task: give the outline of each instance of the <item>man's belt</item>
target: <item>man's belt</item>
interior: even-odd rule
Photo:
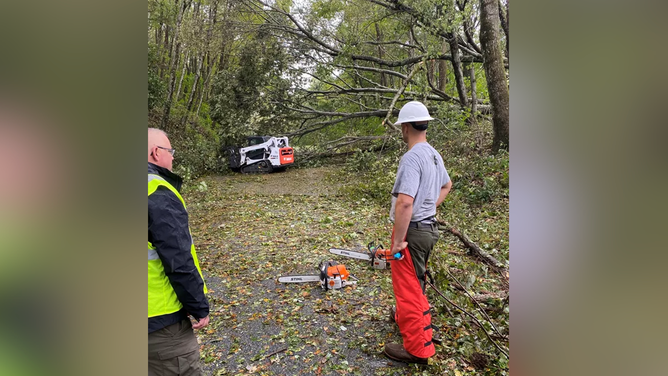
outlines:
[[[434,216],[431,216],[418,221],[412,221],[410,222],[408,227],[411,228],[417,228],[421,227],[430,228],[436,223],[434,220]]]

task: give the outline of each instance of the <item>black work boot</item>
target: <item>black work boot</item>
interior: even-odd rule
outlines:
[[[406,351],[402,344],[397,344],[393,343],[389,343],[385,345],[384,354],[391,359],[398,361],[407,363],[428,364],[428,358],[420,358],[412,355]]]
[[[396,306],[391,306],[389,313],[390,321],[396,323]]]

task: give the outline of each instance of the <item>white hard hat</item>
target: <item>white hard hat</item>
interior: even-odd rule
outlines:
[[[416,101],[412,101],[405,104],[400,110],[397,122],[393,125],[398,125],[404,123],[410,123],[427,121],[434,120],[429,114],[428,110],[425,105],[420,102]]]

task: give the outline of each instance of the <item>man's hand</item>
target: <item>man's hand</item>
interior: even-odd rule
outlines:
[[[393,255],[394,254],[399,253],[404,251],[408,245],[408,243],[404,241],[397,243],[393,242],[391,250]]]
[[[192,325],[193,329],[201,329],[205,327],[209,324],[209,316],[207,316],[198,320],[198,322]]]

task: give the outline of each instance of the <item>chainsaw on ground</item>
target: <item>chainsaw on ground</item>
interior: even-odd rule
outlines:
[[[320,264],[320,275],[291,275],[279,277],[277,282],[286,283],[297,283],[320,282],[322,288],[326,290],[339,289],[347,286],[356,284],[357,282],[355,277],[351,275],[344,265],[331,260],[325,261]],[[355,281],[349,280],[349,278],[355,279]]]
[[[373,268],[376,269],[385,269],[389,267],[389,262],[395,260],[399,260],[403,259],[403,255],[400,251],[394,254],[388,249],[383,249],[382,243],[375,247],[375,242],[371,241],[367,246],[367,253],[353,251],[344,249],[334,248],[330,248],[329,251],[334,254],[340,255],[363,260],[370,261]]]

